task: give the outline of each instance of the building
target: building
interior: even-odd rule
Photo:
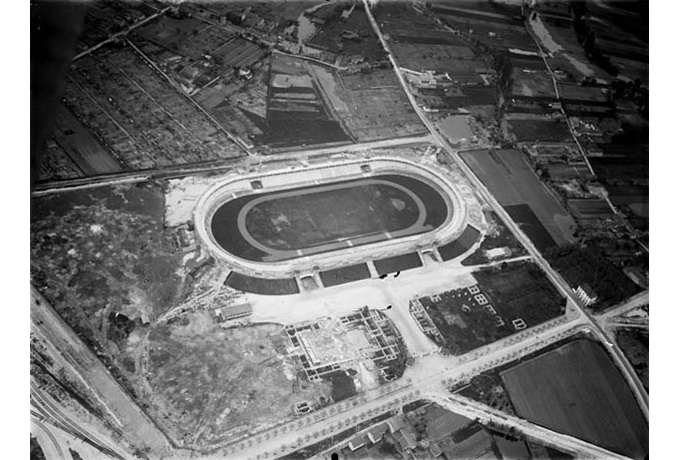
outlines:
[[[195,245],[195,239],[193,235],[191,235],[185,227],[181,227],[178,231],[178,236],[180,245],[184,248],[191,247]]]
[[[495,248],[485,251],[485,256],[490,260],[494,260],[506,257],[509,257],[512,253],[511,249],[507,247],[503,247],[501,248]]]
[[[356,451],[362,447],[366,446],[365,438],[364,436],[360,436],[356,438],[355,438],[350,441],[349,440],[348,446],[351,451]]]
[[[356,366],[363,362],[370,362],[378,368],[382,367],[383,361],[392,361],[398,358],[402,352],[399,346],[398,335],[389,318],[377,311],[366,308],[355,313],[339,318],[326,317],[313,321],[306,321],[287,326],[286,330],[290,341],[309,381],[319,381],[324,375]]]
[[[584,284],[577,287],[574,291],[582,302],[587,306],[594,304],[598,299],[597,295],[588,284]]]
[[[643,271],[640,267],[626,267],[622,270],[629,278],[639,286],[645,289],[649,288],[648,274]]]
[[[389,429],[392,434],[393,434],[397,431],[401,430],[405,425],[404,421],[403,416],[399,415],[395,415],[389,419],[385,422]]]
[[[406,74],[408,80],[413,84],[419,88],[427,88],[432,89],[437,87],[437,80],[432,72],[427,72],[423,74]]]
[[[312,411],[312,408],[307,401],[301,401],[303,402],[296,403],[294,406],[294,413],[297,415],[303,415],[308,413]]]
[[[414,449],[417,445],[416,439],[410,432],[405,429],[402,429],[397,432],[393,434],[394,439],[401,451],[404,451]]]
[[[243,68],[239,68],[237,72],[238,78],[244,81],[247,81],[253,78],[253,73],[251,69],[246,67],[241,67]]]
[[[352,40],[358,42],[360,42],[360,37],[356,32],[348,30],[343,30],[341,33],[341,38],[347,40]]]
[[[387,424],[383,423],[370,429],[367,434],[368,439],[374,444],[378,442],[382,439],[384,434],[389,428]]]
[[[180,71],[180,75],[186,79],[187,80],[191,81],[197,77],[199,75],[200,71],[196,68],[192,66],[186,66]]]
[[[436,458],[443,454],[443,450],[441,448],[438,443],[434,442],[435,443],[430,444],[429,449],[430,452],[434,459],[435,458]]]
[[[248,303],[227,307],[220,308],[215,310],[215,316],[221,321],[227,321],[242,318],[248,316],[252,313],[252,306]]]

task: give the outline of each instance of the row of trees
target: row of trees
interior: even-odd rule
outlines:
[[[570,3],[570,7],[572,12],[574,28],[578,40],[586,53],[587,57],[595,64],[607,72],[615,76],[618,75],[618,69],[611,61],[609,57],[603,54],[596,45],[596,38],[595,34],[590,28],[587,22],[588,11],[585,0],[581,0]]]

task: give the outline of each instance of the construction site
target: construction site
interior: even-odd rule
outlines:
[[[356,389],[360,391],[377,387],[382,382],[394,380],[403,372],[406,352],[400,334],[388,317],[376,310],[365,308],[355,313],[337,318],[329,317],[292,324],[285,328],[291,344],[290,354],[296,354],[309,382],[317,382],[343,371],[354,376]]]

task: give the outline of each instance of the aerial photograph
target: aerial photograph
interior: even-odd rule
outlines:
[[[30,354],[30,411],[30,415],[30,460],[347,460],[351,459],[458,460],[649,459],[649,0],[114,0],[30,1]]]

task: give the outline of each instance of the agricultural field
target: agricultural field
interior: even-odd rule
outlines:
[[[480,150],[463,152],[460,154],[463,159],[500,203],[504,207],[524,204],[528,205],[555,242],[559,245],[573,241],[573,234],[576,224],[571,217],[536,175],[525,159],[522,153],[516,150],[500,150],[496,151]]]
[[[180,19],[165,15],[143,26],[133,33],[155,44],[160,48],[194,60],[200,59],[204,53],[208,53],[217,48],[230,38],[231,33],[223,29],[192,18],[184,18]]]
[[[539,39],[544,49],[549,53],[546,57],[551,68],[565,72],[565,78],[579,84],[585,77],[608,80],[612,77],[589,60],[575,33],[570,11],[567,10],[568,5],[557,2],[542,2],[536,5],[537,16],[530,21],[530,25]]]
[[[427,31],[431,32],[436,31],[445,33],[447,31],[430,18],[423,14],[423,10],[413,4],[402,2],[379,2],[373,10],[373,15],[383,31],[389,33],[392,40],[400,41],[400,36],[404,35],[409,36],[415,36]],[[411,28],[411,32],[407,31]]]
[[[455,83],[464,84],[483,85],[486,81],[478,74],[483,73],[494,74],[485,60],[478,56],[461,40],[449,33],[443,33],[439,36],[428,39],[434,43],[421,43],[425,40],[421,35],[417,41],[415,37],[403,37],[407,42],[396,42],[392,47],[399,65],[408,69],[419,72],[428,71],[434,71],[439,74],[448,73]]]
[[[262,144],[256,140],[261,138],[266,129],[268,78],[269,59],[265,59],[250,67],[254,77],[247,81],[241,81],[234,72],[228,72],[212,85],[208,85],[191,97],[202,107],[226,130],[234,134],[243,140],[247,140],[255,145]]]
[[[604,183],[606,187],[622,185],[643,185],[647,183],[649,178],[649,125],[647,121],[634,124],[623,123],[623,132],[612,137],[611,143],[598,145],[604,154],[602,157],[595,157],[591,159],[591,163],[599,179]]]
[[[184,96],[180,94],[165,80],[155,72],[130,48],[121,48],[101,52],[79,59],[72,68],[65,86],[64,104],[113,155],[125,170],[137,170],[239,157],[243,153],[219,128]]]
[[[649,453],[648,426],[630,388],[618,369],[601,344],[585,339],[578,339],[500,373],[518,416],[554,430],[580,438],[618,453],[637,459],[644,459]]]
[[[353,73],[343,72],[333,72],[319,66],[313,66],[313,73],[316,81],[346,130],[357,143],[397,137],[405,137],[425,134],[427,130],[413,109],[397,78],[392,69],[386,68],[374,68],[364,72]]]
[[[590,159],[593,168],[597,176],[603,181],[611,183],[637,181],[644,181],[649,179],[649,159],[638,155],[621,158],[622,157],[598,157]],[[636,146],[641,151],[648,151],[648,146]]]
[[[631,79],[640,79],[644,85],[649,85],[648,28],[648,8],[644,3],[632,2],[628,5],[609,4],[605,7],[596,3],[587,5],[588,18],[586,22],[589,29],[595,36],[595,47],[617,67],[619,74]]]
[[[266,119],[258,120],[263,127],[263,134],[255,139],[256,143],[263,143],[274,149],[286,149],[295,146],[347,143],[351,141],[326,98],[313,76],[315,72],[312,66],[300,59],[281,54],[275,52],[270,60]]]
[[[324,22],[310,40],[306,41],[307,45],[320,48],[343,56],[340,61],[341,66],[346,64],[351,60],[357,60],[369,62],[378,62],[386,59],[386,55],[367,17],[362,3],[345,0],[336,2],[317,9],[311,14],[315,17],[320,17]]]
[[[64,149],[52,138],[47,140],[44,153],[40,159],[39,171],[37,181],[63,180],[84,177],[84,174],[73,160],[68,155]]]
[[[533,53],[537,51],[535,43],[524,27],[521,16],[521,9],[513,5],[493,3],[484,5],[483,2],[466,2],[466,4],[453,6],[433,3],[432,12],[442,19],[442,21],[452,29],[457,31],[468,39],[492,51],[499,51],[518,50],[524,53]]]
[[[532,242],[539,251],[543,252],[556,246],[555,241],[545,227],[538,218],[529,205],[525,204],[513,205],[504,206],[505,210],[511,218],[522,230]]]
[[[214,49],[211,54],[218,63],[231,69],[244,68],[248,68],[263,58],[268,52],[260,46],[254,43],[241,38],[234,38],[218,48]]]
[[[82,51],[101,42],[106,39],[112,34],[116,33],[132,25],[139,20],[157,13],[159,9],[147,3],[127,4],[122,2],[112,1],[103,1],[105,2],[89,3],[86,8],[82,10],[84,16],[83,20],[82,31],[78,37],[77,52]],[[68,8],[75,9],[79,7],[78,2],[68,3]]]
[[[495,112],[498,99],[498,92],[496,86],[451,86],[449,87],[427,88],[418,88],[414,91],[416,99],[420,104],[443,113],[451,112],[455,113],[460,112],[462,108],[473,116],[483,119],[492,119]],[[455,142],[459,138],[448,136]],[[471,135],[467,136],[460,136],[469,140]]]
[[[608,195],[613,204],[618,208],[627,207],[636,214],[644,218],[649,218],[649,186],[644,184],[626,185],[622,182],[617,184],[607,185],[607,189]]]
[[[511,97],[536,99],[538,101],[546,103],[556,101],[555,93],[552,81],[547,70],[534,71],[529,71],[526,69],[513,66],[512,73],[510,77],[512,81]]]
[[[62,103],[59,107],[55,120],[55,128],[54,139],[59,146],[63,149],[70,158],[86,176],[114,173],[122,171],[120,166],[116,161],[92,136],[85,128],[69,111]]]
[[[507,121],[508,127],[508,131],[517,142],[566,142],[572,140],[566,120],[557,118],[552,120],[544,119],[512,119]]]
[[[188,94],[216,120],[222,128],[247,142],[256,143],[251,141],[262,136],[266,127],[268,72],[269,65],[268,50],[264,47],[240,37],[220,25],[213,25],[187,18],[180,19],[168,17],[166,21],[152,22],[132,37],[137,46],[165,72],[184,92]],[[250,71],[248,79],[238,77],[238,69]]]
[[[649,393],[649,330],[634,328],[620,328],[616,330],[616,340],[617,344],[622,350],[627,358],[630,362],[645,388]]]
[[[384,6],[379,4],[376,14],[383,30],[389,34],[392,49],[400,66],[415,72],[432,71],[447,78],[441,78],[436,88],[426,87],[414,83],[416,96],[419,102],[433,109],[457,111],[461,106],[480,116],[491,117],[497,100],[497,96],[494,84],[497,77],[490,55],[484,53],[472,43],[444,28],[432,18],[430,12],[423,13],[421,8],[408,5],[388,4]]]
[[[561,98],[568,101],[581,101],[585,104],[592,103],[607,103],[609,98],[603,93],[603,88],[587,86],[577,84],[559,83],[558,86]]]
[[[503,266],[478,270],[472,274],[479,284],[466,288],[453,290],[427,297],[419,298],[418,301],[425,309],[434,323],[440,335],[432,338],[438,343],[449,353],[458,355],[501,339],[528,327],[532,327],[564,314],[566,301],[557,291],[540,269],[532,263],[516,262]]]

